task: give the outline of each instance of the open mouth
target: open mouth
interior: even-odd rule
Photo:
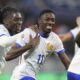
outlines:
[[[50,30],[53,28],[50,26],[45,27]]]

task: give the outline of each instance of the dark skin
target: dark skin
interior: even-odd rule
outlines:
[[[33,29],[34,31],[42,32],[43,33],[43,35],[47,35],[47,38],[52,30],[53,27],[55,23],[55,15],[53,13],[46,13],[41,16],[38,21],[38,25],[36,25],[35,27],[32,28],[30,28]],[[58,55],[62,63],[63,63],[66,69],[68,69],[68,67],[70,63],[69,59],[65,53],[63,53]],[[7,53],[7,55],[6,55],[6,59],[9,58],[9,57],[7,57],[7,55],[10,55],[13,54],[12,56],[10,56],[10,58],[16,55],[17,55],[17,57],[20,56],[24,52],[28,50],[23,50],[23,49],[22,50],[23,50],[22,53],[19,53],[18,49],[14,46],[14,48],[12,49]],[[38,44],[35,44],[35,46]],[[22,51],[19,49],[20,51]],[[16,57],[14,57],[15,59]],[[38,42],[39,40],[37,41]],[[15,50],[15,52],[14,51]],[[14,54],[14,53],[16,53]],[[38,26],[38,27],[37,26]],[[14,53],[13,53],[14,52]]]
[[[20,12],[14,12],[16,13],[12,13],[12,14],[8,16],[3,19],[4,24],[10,33],[12,35],[20,32],[22,23],[22,16]],[[32,41],[32,37],[30,35],[30,42],[22,48],[20,48],[16,50],[16,49],[16,48],[14,48],[15,44],[13,44],[12,48],[14,49],[15,49],[15,51],[12,51],[11,49],[12,54],[13,52],[14,54],[9,55],[7,54],[5,58],[7,60],[11,60],[11,58],[13,59],[17,57],[19,54],[15,55],[16,53],[14,52],[16,51],[20,53],[21,54],[25,51],[34,47],[34,44],[38,44],[35,42],[39,42],[37,41],[38,39],[37,34],[36,36]],[[13,56],[13,55],[14,55],[15,56]],[[12,57],[11,57],[11,56],[12,56]]]
[[[12,14],[8,16],[3,19],[4,24],[9,31],[11,35],[12,33],[12,35],[20,32],[22,23],[22,16],[20,12],[14,12],[16,13],[12,13]]]
[[[36,34],[35,38],[32,39],[31,35],[29,36],[30,40],[29,43],[24,46],[25,47],[18,48],[14,47],[17,46],[15,44],[13,45],[11,50],[6,54],[5,59],[7,61],[14,59],[21,55],[23,55],[21,54],[28,50],[36,47],[37,44],[38,46],[39,40],[39,36]],[[11,53],[11,54],[10,55],[10,53]]]
[[[21,31],[22,21],[23,23],[22,18],[23,20],[21,13],[18,11],[14,11],[13,9],[13,12],[9,12],[9,13],[10,14],[6,13],[6,16],[3,17],[3,24],[6,28],[11,36],[7,36],[6,39],[4,35],[4,37],[0,37],[2,44],[1,42],[0,46],[5,46],[3,47],[8,46],[9,46],[14,43],[17,38],[17,34],[18,36],[20,35],[16,33],[19,33]],[[9,40],[9,39],[13,41],[11,43]],[[7,41],[4,41],[5,40]]]
[[[72,38],[72,36],[70,32],[65,33],[67,34],[62,34],[58,36],[61,38],[62,42],[66,42],[71,40]],[[80,17],[79,15],[76,19],[76,22],[78,28],[80,25]]]
[[[44,34],[45,36],[45,34],[49,35],[49,34],[52,30],[53,26],[54,28],[55,20],[55,15],[51,13],[49,13],[42,15],[42,16],[38,23],[39,23],[40,32],[41,30]],[[65,53],[61,53],[63,54],[58,54],[59,57],[61,61],[64,65],[67,70],[70,63],[70,61],[68,57]],[[48,26],[52,27],[50,29],[46,27]],[[43,26],[44,26],[44,27],[43,28]]]
[[[47,13],[42,16],[41,17],[38,21],[39,26],[38,24],[39,27],[39,30],[43,32],[45,34],[49,34],[52,30],[53,27],[55,23],[55,15],[50,13]],[[49,29],[46,27],[48,26],[52,27]]]

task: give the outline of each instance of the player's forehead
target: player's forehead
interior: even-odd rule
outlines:
[[[43,18],[55,18],[55,17],[54,13],[45,13],[40,17]]]

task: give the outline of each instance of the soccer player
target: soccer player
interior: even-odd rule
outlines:
[[[16,34],[16,33],[20,32],[22,23],[22,16],[20,11],[15,8],[10,7],[6,7],[2,9],[0,15],[0,20],[2,23],[0,25],[0,72],[1,70],[4,65],[4,63],[2,57],[6,52],[7,51],[8,51],[10,46],[7,45],[12,44],[13,44],[13,43],[15,40],[16,36],[13,37],[12,35]],[[10,37],[11,35],[12,37]]]
[[[13,74],[11,78],[11,80],[36,80],[36,75],[40,69],[40,66],[43,65],[46,59],[50,54],[54,53],[59,56],[60,59],[64,65],[67,70],[68,67],[70,62],[66,54],[65,53],[65,49],[64,51],[63,45],[61,41],[57,35],[53,32],[52,31],[53,26],[54,28],[55,20],[55,15],[53,11],[46,9],[48,10],[43,10],[40,14],[38,18],[38,20],[37,25],[30,28],[26,28],[24,31],[24,37],[22,39],[18,39],[16,42],[16,43],[12,48],[6,55],[5,58],[7,61],[15,58],[19,56],[21,56],[21,63],[17,66],[13,72]],[[31,35],[33,39],[36,35],[38,31],[39,41],[39,43],[34,47],[29,50],[25,50],[25,46],[29,41],[30,40],[29,37]]]
[[[21,12],[19,10],[11,7],[6,7],[1,10],[1,15],[0,15],[1,18],[0,19],[2,23],[2,24],[0,24],[0,41],[1,41],[0,46],[6,47],[8,45],[12,44],[13,41],[15,41],[15,39],[17,36],[15,36],[13,37],[12,35],[17,33],[20,32],[21,29],[21,25],[22,25],[22,15],[21,15]],[[11,36],[10,35],[11,35]],[[11,37],[12,36],[12,37]]]
[[[79,44],[80,46],[79,42],[80,38],[79,40],[80,37],[77,36],[80,36],[80,17],[79,15],[76,19],[76,22],[78,26],[77,27],[73,29],[69,32],[63,35],[61,39],[62,39],[63,42],[67,41],[71,39],[75,39],[73,40],[77,42],[75,43],[79,43],[77,44],[79,45],[75,44],[75,54],[72,60],[68,69],[67,78],[67,80],[80,80],[80,53],[79,55],[80,51]]]
[[[76,19],[77,28],[76,26],[74,29],[70,30],[70,32],[68,32],[65,34],[60,35],[60,37],[63,43],[64,42],[74,39],[73,40],[75,41],[76,36],[77,36],[80,31],[80,17],[79,15]],[[75,54],[76,52],[79,48],[75,42]]]
[[[11,7],[5,7],[2,11],[0,17],[2,17],[2,21],[1,19],[2,24],[0,24],[0,43],[1,41],[0,46],[0,72],[1,70],[4,66],[4,62],[5,60],[3,58],[4,54],[10,49],[11,45],[13,45],[17,38],[22,38],[23,36],[23,32],[24,31],[20,32],[22,23],[23,22],[23,18],[21,13],[18,9]],[[28,43],[28,44],[25,48],[26,50],[34,46],[34,43],[35,45],[38,43],[35,43],[37,41],[37,37],[35,37],[32,41],[32,38],[30,38],[30,43]]]
[[[79,48],[73,58],[70,64],[67,75],[67,80],[80,80],[80,33],[79,31],[78,35],[77,35],[75,40]]]
[[[77,44],[76,45],[78,46],[75,54],[72,60],[68,69],[67,78],[67,80],[80,80],[80,16],[76,18],[78,19],[76,20],[78,25],[78,30],[77,28],[75,33],[76,35],[75,38],[76,36],[75,41]],[[76,34],[76,33],[77,33],[78,34]]]

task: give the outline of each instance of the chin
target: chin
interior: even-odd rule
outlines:
[[[52,31],[49,29],[45,32],[50,33]]]

